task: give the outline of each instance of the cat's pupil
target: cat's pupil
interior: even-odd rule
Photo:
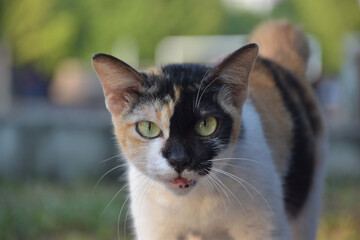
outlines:
[[[207,126],[207,122],[205,118],[203,121],[202,119],[202,123],[201,121],[200,127],[202,127],[206,128]]]
[[[150,132],[151,128],[151,124],[150,123],[146,123],[148,124],[148,129]]]

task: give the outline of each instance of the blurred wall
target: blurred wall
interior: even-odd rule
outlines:
[[[118,153],[112,134],[112,127],[110,124],[110,116],[105,109],[100,110],[75,108],[67,109],[56,107],[48,103],[40,102],[33,102],[18,108],[16,112],[13,112],[10,118],[0,120],[0,176],[5,177],[21,179],[44,177],[51,179],[66,181],[82,178],[86,176],[97,175],[117,162],[110,162],[101,164],[101,161]]]

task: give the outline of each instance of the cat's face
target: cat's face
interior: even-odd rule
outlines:
[[[216,67],[208,67],[192,64],[180,64],[168,65],[155,71],[140,73],[121,61],[110,56],[102,54],[96,55],[93,59],[94,67],[103,85],[107,106],[112,114],[116,136],[121,148],[123,155],[143,173],[151,178],[161,182],[176,193],[181,194],[188,192],[194,187],[199,179],[211,171],[212,161],[236,141],[240,130],[241,108],[246,98],[249,75],[258,50],[256,45],[248,45],[232,54]]]

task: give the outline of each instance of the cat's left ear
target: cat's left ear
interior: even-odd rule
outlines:
[[[231,91],[233,101],[235,105],[240,106],[243,104],[246,99],[247,95],[247,91],[249,83],[249,77],[259,51],[258,45],[254,43],[251,43],[237,50],[228,56],[215,67],[211,76],[208,80],[210,81],[214,81],[214,85],[215,84],[227,85]]]
[[[92,60],[93,66],[99,78],[102,85],[105,97],[106,105],[109,111],[115,116],[121,114],[129,105],[136,97],[135,93],[141,89],[142,78],[138,72],[130,66],[124,62],[110,55],[100,53],[93,56]]]

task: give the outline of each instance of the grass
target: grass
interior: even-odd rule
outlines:
[[[117,220],[120,209],[126,197],[125,194],[120,194],[109,207],[103,215],[100,215],[106,206],[121,187],[120,183],[103,183],[93,192],[94,183],[85,182],[74,184],[65,184],[37,181],[31,181],[23,183],[5,182],[0,180],[0,240],[41,240],[45,239],[78,240],[98,240],[117,239]],[[359,179],[344,180],[332,179],[327,181],[326,189],[324,197],[324,204],[318,236],[318,240],[360,240],[360,196]],[[127,210],[125,206],[120,219],[120,232],[122,233]],[[126,239],[122,235],[120,239]],[[131,240],[128,234],[127,239]]]
[[[102,216],[102,212],[121,186],[120,184],[103,184],[93,191],[95,183],[78,183],[74,185],[67,185],[56,183],[34,181],[21,184],[17,183],[0,183],[0,239],[5,240],[17,240],[24,239],[29,240],[42,239],[77,240],[114,239],[117,235],[117,220],[120,209],[125,199],[125,194],[120,194],[109,207]],[[128,208],[124,208],[120,221],[122,225]]]
[[[360,234],[360,179],[358,178],[352,179],[329,179],[326,185],[326,189],[324,197],[324,203],[318,235],[318,240],[360,240]]]

